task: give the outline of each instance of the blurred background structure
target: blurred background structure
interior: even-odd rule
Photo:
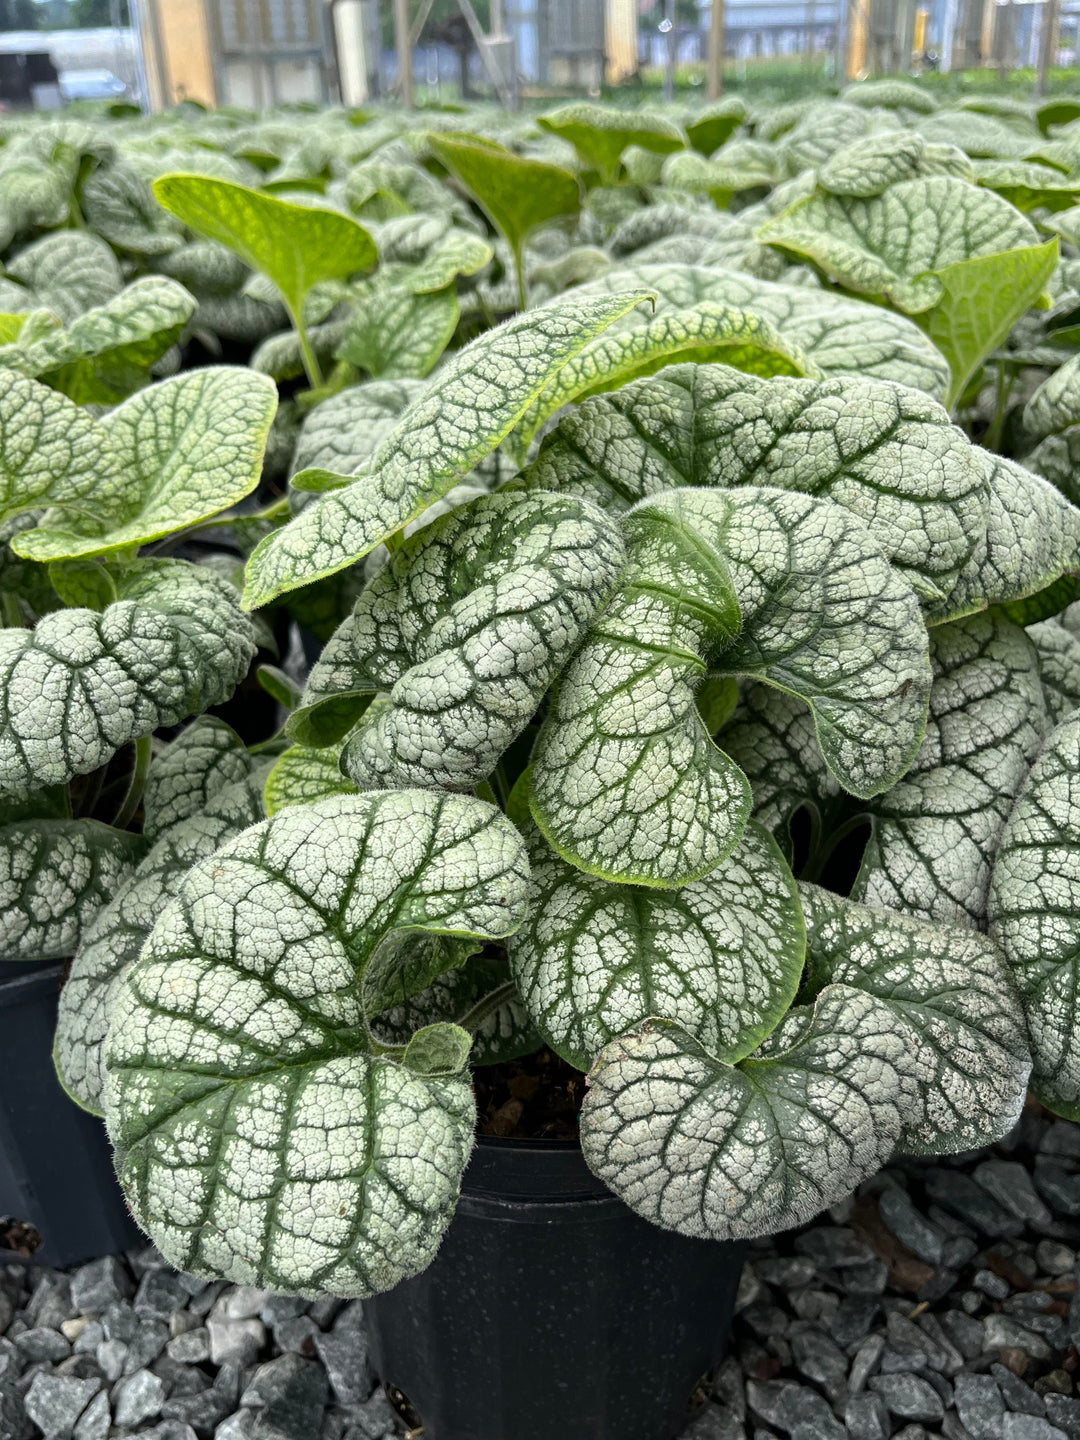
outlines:
[[[651,92],[718,94],[754,80],[793,95],[867,75],[982,71],[990,78],[1029,69],[1041,85],[1056,67],[1077,65],[1080,0],[0,0],[0,104],[49,109],[78,100],[127,101],[152,110],[181,102],[258,108],[289,103],[362,105],[375,99],[440,104],[485,97],[513,106],[538,98],[606,93],[618,86],[631,98]]]

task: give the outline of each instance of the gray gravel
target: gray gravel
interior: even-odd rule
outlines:
[[[813,1225],[751,1246],[738,1300],[731,1350],[681,1440],[1060,1440],[1080,1440],[1080,1127],[1031,1110],[1004,1144],[947,1161],[899,1161]],[[371,1371],[361,1303],[326,1299],[312,1303],[176,1274],[149,1248],[85,1264],[71,1274],[0,1264],[0,1440],[122,1440],[135,1435],[171,1440],[397,1440],[408,1433]]]

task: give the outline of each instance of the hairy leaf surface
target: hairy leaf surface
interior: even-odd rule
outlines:
[[[1075,1000],[1080,973],[1080,876],[1076,862],[1080,849],[1077,796],[1080,785],[1080,717],[1074,714],[1065,719],[1049,736],[1019,794],[1002,835],[989,895],[990,933],[1002,948],[1022,997],[1034,1062],[1032,1086],[1039,1098],[1055,1112],[1073,1119],[1080,1117],[1080,1047]]]
[[[654,1016],[677,1022],[716,1056],[731,1063],[750,1053],[780,1020],[796,995],[803,968],[805,935],[794,882],[773,841],[761,827],[751,824],[723,865],[705,877],[670,892],[611,883],[566,864],[533,831],[529,919],[508,943],[511,970],[524,1004],[548,1044],[569,1063],[586,1072],[605,1044]]]
[[[841,984],[824,989],[811,1010],[795,1009],[772,1035],[766,1052],[731,1067],[712,1056],[702,1044],[676,1024],[653,1020],[641,1032],[616,1039],[602,1052],[593,1069],[581,1119],[582,1148],[589,1167],[636,1212],[652,1222],[690,1236],[714,1239],[751,1238],[802,1223],[843,1197],[886,1163],[918,1096],[913,1057],[889,1007],[874,996]]]
[[[107,1045],[106,1113],[121,1177],[134,1211],[172,1263],[189,1270],[306,1294],[366,1295],[388,1287],[427,1265],[451,1216],[471,1144],[474,1109],[459,1048],[453,1063],[435,1068],[418,1050],[399,1059],[371,1054],[357,984],[380,945],[407,930],[497,938],[512,932],[524,917],[527,864],[518,832],[492,807],[471,797],[396,792],[336,798],[282,813],[242,834],[189,872],[124,983]]]
[[[0,786],[14,791],[67,781],[97,768],[128,741],[225,701],[246,671],[255,650],[250,620],[241,613],[234,588],[208,571],[180,561],[141,561],[118,577],[119,599],[100,613],[85,609],[58,610],[42,618],[33,632],[17,629],[0,630]]]
[[[329,575],[360,559],[426,509],[500,443],[556,373],[596,335],[647,296],[634,292],[620,297],[565,301],[559,308],[529,312],[487,332],[455,355],[404,414],[371,459],[371,472],[345,488],[326,494],[284,528],[262,541],[249,559],[244,603],[252,608],[304,583]]]
[[[732,850],[745,824],[748,800],[746,778],[710,740],[694,702],[695,689],[707,673],[759,677],[802,698],[811,708],[827,761],[848,790],[873,795],[902,775],[921,742],[930,682],[926,637],[913,591],[889,565],[863,523],[827,500],[770,489],[677,491],[640,504],[624,521],[631,560],[621,588],[560,680],[532,759],[532,813],[553,847],[579,867],[612,880],[671,886],[708,874]]]

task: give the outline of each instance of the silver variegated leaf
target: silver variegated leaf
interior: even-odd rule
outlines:
[[[321,402],[309,413],[302,426],[291,468],[294,473],[310,468],[332,472],[345,476],[354,475],[363,468],[394,428],[400,416],[425,388],[425,382],[414,379],[374,381],[347,389]]]
[[[33,632],[19,629],[0,630],[0,787],[14,791],[63,782],[101,766],[126,742],[225,701],[246,672],[255,650],[251,621],[241,613],[234,587],[207,570],[181,561],[138,561],[118,577],[118,600],[101,611],[73,608],[44,615]]]
[[[547,1043],[571,1064],[586,1072],[605,1044],[654,1016],[678,1023],[715,1056],[731,1063],[750,1053],[780,1020],[796,995],[804,966],[804,928],[794,881],[773,840],[760,826],[750,824],[725,862],[707,876],[673,891],[614,884],[576,869],[554,854],[534,830],[531,845],[530,919],[507,943],[511,969],[523,1002]]]
[[[988,499],[984,535],[944,601],[927,604],[927,623],[936,624],[995,605],[1019,601],[1043,590],[1063,576],[1080,576],[1080,512],[1053,485],[1011,460],[995,455],[985,455]]]
[[[146,848],[140,836],[89,820],[53,819],[26,819],[0,827],[0,961],[59,959],[73,954],[82,934],[102,907],[109,901]]]
[[[874,802],[875,825],[853,896],[871,905],[890,907],[927,920],[982,927],[990,870],[1008,812],[1048,725],[1034,647],[1022,630],[994,611],[932,630],[931,637],[934,679],[925,741],[910,770],[896,786]]]
[[[561,367],[618,317],[649,296],[639,291],[618,297],[566,298],[559,307],[527,312],[487,332],[456,353],[404,414],[373,456],[369,472],[341,489],[332,491],[259,544],[248,561],[245,603],[253,608],[292,588],[331,574],[360,559],[424,511],[501,442]]]
[[[846,506],[868,524],[885,553],[925,598],[949,592],[983,535],[986,522],[986,458],[950,422],[945,410],[919,392],[867,379],[758,379],[721,365],[673,367],[609,394],[586,400],[561,420],[527,474],[527,484],[586,496],[605,507],[620,510],[642,498],[682,485],[728,488],[762,484],[824,496]]]
[[[679,1026],[658,1020],[607,1045],[593,1068],[581,1118],[582,1147],[588,1165],[630,1208],[650,1221],[689,1236],[722,1240],[757,1237],[798,1225],[842,1198],[886,1163],[918,1098],[913,1057],[888,1005],[869,994],[840,984],[822,990],[812,1009],[795,1009],[772,1035],[766,1050],[733,1066],[725,1064]]]
[[[150,768],[142,796],[143,836],[153,843],[175,825],[200,813],[220,790],[245,777],[251,769],[251,758],[239,736],[219,718],[203,715],[195,720],[155,758]]]
[[[304,1294],[371,1295],[426,1266],[454,1210],[460,1177],[471,1148],[475,1108],[463,1069],[469,1038],[454,1026],[433,1026],[416,1034],[402,1056],[373,1055],[358,991],[378,947],[407,930],[501,939],[524,919],[527,872],[523,841],[503,815],[473,797],[401,791],[335,798],[285,811],[243,833],[188,873],[128,975],[116,1005],[107,1048],[106,1116],[120,1175],[134,1212],[172,1264],[187,1270]]]
[[[938,401],[944,398],[949,382],[949,364],[911,319],[868,303],[807,285],[776,283],[717,262],[706,265],[688,263],[697,256],[686,255],[680,264],[646,263],[623,266],[570,293],[577,294],[615,294],[645,287],[658,293],[657,314],[685,309],[705,301],[735,306],[765,317],[827,376],[854,375],[891,381],[925,391]],[[682,228],[687,231],[695,222],[688,216]],[[745,248],[751,242],[748,236],[738,242]],[[757,247],[767,256],[771,253],[766,247]]]
[[[826,760],[845,788],[864,797],[880,792],[905,772],[922,739],[930,681],[927,641],[914,593],[885,558],[861,520],[830,501],[779,490],[749,488],[735,491],[679,490],[639,504],[624,520],[631,559],[625,581],[559,682],[532,758],[532,813],[553,847],[581,868],[612,880],[672,886],[706,875],[732,850],[746,822],[748,794],[744,774],[712,743],[695,706],[694,693],[705,673],[759,677],[808,703]]]
[[[619,525],[587,502],[553,495],[505,493],[484,497],[433,522],[398,549],[364,592],[312,675],[310,690],[322,701],[329,695],[388,689],[391,703],[345,742],[342,767],[360,789],[416,785],[468,789],[491,773],[503,751],[530,721],[546,691],[617,582],[625,556]]]
[[[1034,1062],[1032,1089],[1054,1112],[1080,1119],[1080,1038],[1077,1033],[1075,999],[1080,978],[1080,807],[1080,716],[1071,715],[1052,731],[1020,791],[1002,835],[991,884],[989,902],[990,933],[1004,951],[1023,1002]]]
[[[252,772],[252,759],[245,755],[247,774],[228,784],[213,786],[214,777],[220,777],[219,756],[202,754],[182,737],[169,748],[189,761],[192,775],[199,774],[206,790],[214,789],[201,809],[167,825],[129,879],[114,894],[86,928],[60,998],[54,1054],[59,1076],[68,1093],[85,1109],[102,1114],[105,1077],[104,1050],[111,1015],[127,971],[137,959],[149,933],[191,866],[213,854],[223,843],[264,817],[261,800],[262,774]]]
[[[1055,726],[1080,707],[1080,635],[1061,618],[1056,617],[1027,627],[1027,634],[1035,648],[1038,666],[1049,722]]]
[[[977,1148],[1000,1139],[1013,1127],[1024,1103],[1031,1066],[1022,1008],[1002,953],[990,939],[971,930],[926,924],[889,911],[856,905],[811,885],[799,887],[806,921],[808,982],[816,990],[831,984],[847,985],[873,995],[889,1006],[914,1062],[919,1101],[905,1121],[898,1147],[910,1154],[944,1154]]]

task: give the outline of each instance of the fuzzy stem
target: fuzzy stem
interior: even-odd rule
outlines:
[[[152,757],[152,737],[148,735],[139,738],[135,743],[135,760],[125,797],[113,823],[116,829],[124,830],[134,817],[141,800]]]
[[[517,988],[512,980],[499,986],[482,998],[462,1017],[456,1022],[460,1027],[474,1034],[487,1019],[506,1003],[517,997]]]

